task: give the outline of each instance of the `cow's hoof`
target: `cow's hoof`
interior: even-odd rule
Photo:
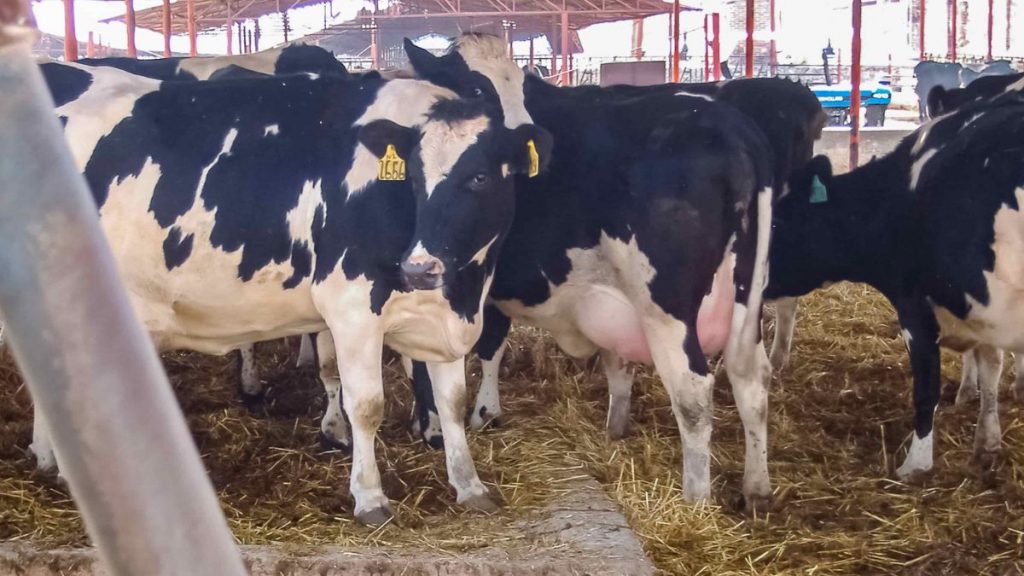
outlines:
[[[358,522],[371,527],[380,527],[394,518],[394,514],[389,505],[385,505],[362,512],[356,512],[355,517]]]
[[[780,374],[788,366],[789,360],[789,354],[778,353],[774,352],[770,356],[769,361],[774,374]]]
[[[422,437],[425,444],[432,449],[436,450],[440,450],[444,448],[444,442],[443,435],[439,432],[434,435],[425,435]]]
[[[620,402],[610,405],[607,423],[607,433],[610,440],[620,440],[629,435],[630,413],[630,407],[629,402]]]
[[[896,470],[896,475],[899,480],[907,484],[920,486],[931,476],[931,469],[907,469],[902,467]]]
[[[467,509],[490,514],[500,510],[500,505],[489,493],[471,496],[459,504]]]
[[[771,493],[764,494],[758,493],[740,496],[737,508],[749,517],[761,516],[773,510],[773,499]]]
[[[495,413],[488,411],[486,407],[482,407],[478,410],[473,412],[470,421],[470,427],[474,430],[482,430],[488,428],[500,428],[501,424],[500,420],[501,412]]]
[[[998,448],[994,449],[987,449],[983,447],[976,447],[973,453],[973,461],[982,471],[995,469],[1000,459],[1001,452]]]
[[[422,418],[418,419],[416,428],[422,429],[420,437],[426,445],[433,449],[444,449],[444,441],[438,414],[433,411],[429,411],[426,418]]]
[[[319,442],[322,448],[326,450],[337,450],[347,454],[351,453],[351,440],[339,440],[328,435],[321,431],[319,434]]]
[[[261,390],[257,393],[250,393],[240,389],[239,394],[241,400],[245,408],[250,411],[255,412],[261,411],[264,406],[264,402],[266,398],[266,390]]]
[[[36,469],[45,473],[51,473],[57,471],[57,464],[55,455],[52,450],[45,450],[39,449],[33,444],[29,446],[29,450],[34,456],[36,463]]]

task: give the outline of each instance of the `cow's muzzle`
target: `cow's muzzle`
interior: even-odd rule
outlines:
[[[411,257],[401,264],[401,273],[403,281],[408,288],[415,290],[429,290],[439,288],[443,285],[443,279],[444,265],[440,260],[434,257],[419,258]]]

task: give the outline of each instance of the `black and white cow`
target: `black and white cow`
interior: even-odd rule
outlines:
[[[995,97],[1005,92],[1024,90],[1024,73],[1002,75],[992,75],[980,77],[963,88],[947,89],[941,86],[934,87],[928,95],[928,112],[931,117],[936,117],[944,113],[960,107],[968,103],[983,99]]]
[[[138,315],[160,349],[185,348],[218,355],[255,341],[319,331],[318,350],[329,399],[336,400],[340,388],[352,430],[353,462],[351,485],[357,519],[376,525],[392,516],[374,458],[374,436],[384,409],[381,357],[383,345],[428,363],[445,438],[449,479],[461,504],[486,511],[496,506],[476,474],[462,425],[465,379],[463,359],[481,332],[483,300],[514,212],[513,175],[546,162],[551,136],[531,125],[508,130],[486,114],[483,102],[460,100],[451,91],[423,81],[295,76],[221,82],[159,82],[112,69],[50,64],[42,66],[73,154],[95,196],[103,226]],[[338,401],[330,401],[322,430],[342,441],[348,440]],[[43,466],[56,463],[43,426],[38,422],[33,448]]]
[[[732,107],[707,98],[662,91],[635,97],[588,88],[560,89],[501,63],[509,62],[502,40],[477,34],[458,37],[449,53],[441,57],[406,47],[419,75],[461,93],[499,100],[507,123],[535,121],[553,134],[555,144],[548,174],[516,181],[517,213],[495,275],[478,352],[484,361],[485,381],[494,382],[511,319],[547,329],[566,353],[582,358],[600,351],[612,391],[611,420],[628,422],[629,361],[653,362],[670,396],[683,441],[683,495],[692,502],[710,497],[711,385],[706,355],[724,351],[726,367],[747,433],[747,455],[743,492],[750,507],[762,507],[771,493],[767,467],[766,410],[770,367],[760,337],[761,292],[767,279],[766,263],[771,213],[773,172],[771,150],[758,127]],[[493,415],[477,408],[472,415],[474,425]],[[478,398],[478,403],[497,407],[497,399]]]
[[[208,57],[177,57],[143,60],[122,57],[92,58],[81,59],[77,63],[89,66],[114,67],[136,75],[161,80],[189,81],[221,79],[226,76],[236,78],[247,76],[246,71],[270,75],[282,75],[298,73],[312,73],[342,77],[348,75],[345,67],[331,52],[319,47],[297,43],[249,54]]]
[[[975,349],[982,404],[974,449],[979,456],[989,456],[998,450],[1000,438],[995,394],[1002,362],[1001,349],[1024,352],[1024,338],[1019,328],[1024,320],[1024,261],[1024,218],[1020,212],[1024,183],[1024,100],[1018,92],[971,105],[927,123],[901,142],[895,151],[847,174],[833,176],[828,159],[819,157],[791,179],[791,194],[776,205],[770,263],[772,276],[765,297],[774,298],[804,295],[829,282],[851,281],[867,283],[880,291],[896,309],[910,356],[914,380],[915,434],[907,457],[896,473],[904,478],[932,469],[933,418],[940,392],[939,342],[958,350]]]
[[[813,153],[813,144],[820,136],[827,119],[817,99],[809,89],[798,83],[782,79],[740,79],[729,82],[697,84],[670,84],[651,86],[580,87],[574,90],[578,98],[603,103],[653,95],[680,95],[729,103],[752,119],[766,136],[774,153],[776,191],[784,190],[793,167],[805,165]],[[508,60],[504,52],[497,50],[497,42],[487,43],[487,36],[467,35],[457,40],[450,52],[438,58],[406,41],[406,50],[414,67],[422,76],[461,91],[465,95],[487,95],[500,100],[507,111],[521,105],[518,96],[522,82],[509,70],[500,68],[501,62]],[[498,370],[504,333],[498,341],[488,337],[493,332],[488,328],[478,350],[483,361],[483,379],[470,423],[478,428],[501,415]],[[618,370],[608,373],[609,380],[616,383],[610,400],[609,433],[612,438],[623,438],[628,428],[632,379],[629,371]],[[430,391],[420,391],[417,396],[426,400],[426,404],[418,403],[418,424],[424,432],[424,441],[436,447],[442,444],[429,403]],[[785,362],[773,349],[772,364]],[[498,317],[497,323],[508,322]]]
[[[965,65],[960,73],[961,85],[965,87],[969,86],[979,79],[986,77],[1012,75],[1017,73],[1012,64],[1009,60],[997,60],[988,62],[983,65]]]

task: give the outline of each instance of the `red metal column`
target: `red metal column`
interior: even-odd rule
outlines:
[[[95,57],[96,49],[96,45],[94,41],[94,36],[92,30],[88,34],[87,49],[87,57],[91,58]]]
[[[126,14],[127,38],[127,51],[130,58],[137,58],[137,52],[135,40],[136,25],[135,18],[135,13],[133,0],[125,0]]]
[[[78,59],[78,44],[75,25],[74,0],[64,0],[65,24],[64,53],[65,61],[74,61]]]
[[[989,0],[988,3],[987,36],[987,61],[993,61],[993,43],[994,21],[994,0]]]
[[[561,86],[568,86],[570,81],[568,60],[569,44],[569,15],[567,11],[562,11],[561,16]]]
[[[721,80],[721,56],[720,33],[720,14],[716,12],[712,14],[712,31],[713,35],[712,44],[713,66],[713,77],[715,81]]]
[[[197,32],[195,6],[194,0],[186,0],[187,12],[187,25],[190,43],[190,56],[197,56]]]
[[[531,33],[529,40],[529,48],[528,65],[528,69],[532,72],[534,69],[535,56],[534,43],[534,38]]]
[[[753,38],[754,26],[754,0],[746,0],[746,28],[745,63],[746,69],[744,74],[748,77],[753,77],[754,59],[754,42]]]
[[[709,29],[708,15],[705,14],[703,23],[704,33],[704,74],[703,78],[705,82],[710,81],[710,52]]]
[[[853,0],[852,11],[853,38],[852,43],[851,86],[850,131],[850,170],[855,169],[859,164],[859,138],[861,98],[860,90],[861,84],[861,24],[862,0]]]
[[[170,0],[163,0],[162,15],[162,30],[164,38],[164,49],[163,51],[164,57],[171,57],[171,21]]]
[[[679,0],[673,0],[673,36],[672,77],[672,81],[676,83],[680,82],[680,4]]]
[[[919,60],[925,60],[925,35],[926,27],[925,23],[926,9],[926,0],[920,0],[919,13],[919,42],[920,46],[919,51]]]
[[[775,0],[770,0],[770,31],[771,35],[770,42],[770,76],[775,77],[777,73],[777,49],[775,33],[776,35],[776,13]]]
[[[230,0],[227,0],[226,7],[227,7],[226,36],[226,51],[227,55],[233,55],[233,31],[232,29],[234,25],[233,14],[232,8]]]
[[[637,60],[641,59],[643,55],[642,44],[643,46],[644,22],[643,18],[635,18],[633,20],[631,44],[631,56]]]

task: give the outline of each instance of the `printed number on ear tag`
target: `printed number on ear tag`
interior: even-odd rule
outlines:
[[[532,139],[527,141],[527,145],[530,163],[528,171],[528,177],[532,178],[538,176],[540,169],[540,161],[538,152],[537,152],[534,140]]]
[[[388,143],[385,154],[379,161],[378,180],[383,181],[402,181],[406,180],[406,162],[398,155],[394,145]]]

